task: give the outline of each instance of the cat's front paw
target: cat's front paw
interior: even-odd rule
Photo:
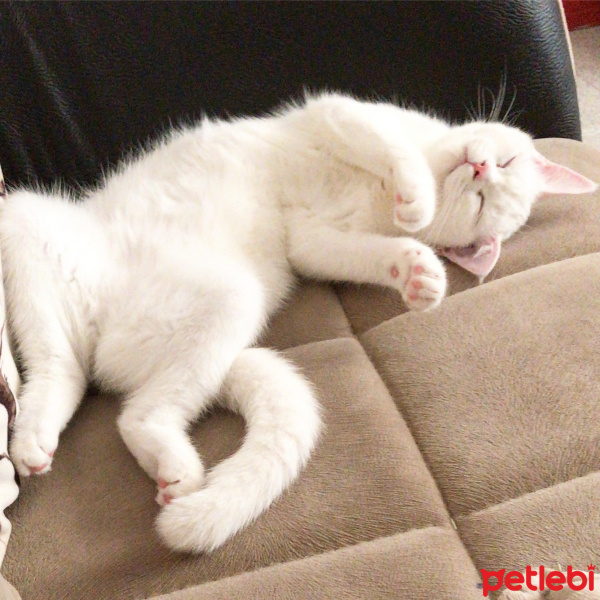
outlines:
[[[24,428],[19,428],[18,424],[13,433],[10,448],[10,457],[17,471],[21,476],[26,477],[36,474],[43,474],[50,471],[54,455],[58,442],[58,435],[51,432],[40,433]]]
[[[391,169],[393,184],[393,191],[394,207],[393,218],[395,225],[409,232],[416,232],[431,224],[434,216],[436,201],[436,185],[434,177],[428,167],[408,165],[399,165]]]
[[[430,248],[416,241],[412,241],[408,244],[404,243],[396,261],[392,263],[389,269],[389,274],[394,286],[398,288],[407,307],[412,310],[427,310],[435,307],[440,304],[445,294],[446,288],[446,274],[442,263]]]

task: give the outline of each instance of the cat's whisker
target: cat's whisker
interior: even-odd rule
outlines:
[[[501,120],[501,122],[506,123],[513,107],[515,103],[517,95],[517,90],[515,85],[513,88],[513,95],[509,104]]]
[[[524,108],[519,110],[510,117],[505,123],[508,126],[513,126],[517,122],[519,118],[523,113],[525,109]]]
[[[495,94],[489,87],[485,86],[479,85],[477,91],[477,110],[472,111],[466,108],[470,118],[485,122],[514,123],[514,120],[508,120],[515,102],[516,101],[517,91],[515,86],[513,86],[513,95],[506,110],[502,114],[502,108],[505,103],[508,84],[508,76],[505,70],[501,76],[497,94]],[[491,98],[491,106],[488,113],[487,106],[487,99],[488,93]]]
[[[477,120],[477,116],[475,112],[474,106],[471,104],[470,106],[466,106],[465,108],[470,119],[474,121]]]
[[[495,97],[493,92],[488,86],[483,89],[484,101],[488,94],[490,95],[492,104],[490,110],[489,114],[486,114],[485,109],[485,101],[484,104],[484,114],[482,120],[483,121],[487,122],[491,120],[491,116],[494,110],[495,106]]]
[[[499,119],[501,110],[504,103],[505,99],[507,84],[507,75],[505,71],[501,77],[501,79],[498,94],[495,99],[493,109],[490,114],[489,121],[498,121]]]

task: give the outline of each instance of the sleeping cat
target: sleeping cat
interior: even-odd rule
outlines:
[[[318,401],[308,381],[288,362],[272,350],[252,347],[263,327],[293,289],[294,273],[313,278],[377,284],[396,288],[410,309],[427,310],[439,304],[445,294],[445,271],[433,247],[483,278],[499,257],[501,243],[525,223],[534,200],[544,192],[582,193],[594,189],[592,181],[539,155],[527,134],[503,124],[476,122],[458,126],[389,104],[361,102],[342,95],[322,94],[263,118],[210,121],[173,133],[153,149],[126,163],[76,202],[63,195],[24,190],[12,191],[1,209],[0,240],[10,323],[26,375],[10,452],[21,475],[49,472],[60,434],[79,405],[88,381],[126,396],[118,427],[126,444],[146,473],[157,482],[159,503],[165,506],[158,519],[159,534],[172,549],[200,552],[215,549],[263,512],[295,479],[315,446],[321,426]],[[243,447],[207,474],[186,432],[190,424],[214,401],[242,414],[248,425]]]

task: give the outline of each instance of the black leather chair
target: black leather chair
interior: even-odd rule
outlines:
[[[129,147],[164,130],[170,123],[196,118],[203,113],[222,116],[263,112],[307,89],[329,88],[350,91],[361,97],[395,98],[419,107],[431,108],[453,119],[465,119],[483,90],[498,91],[502,78],[506,78],[507,106],[512,98],[516,123],[538,137],[581,138],[574,78],[559,5],[555,0],[498,0],[455,2],[112,2],[8,2],[0,4],[0,109],[0,159],[8,185],[35,179],[47,184],[57,179],[82,185],[97,180],[102,168],[116,161]],[[488,108],[492,97],[485,91]]]

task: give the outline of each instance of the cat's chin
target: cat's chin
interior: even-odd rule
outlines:
[[[501,239],[498,235],[478,240],[467,246],[459,247],[446,247],[438,250],[438,254],[457,264],[471,273],[477,276],[482,280],[489,274],[494,267],[500,255],[501,247]]]

